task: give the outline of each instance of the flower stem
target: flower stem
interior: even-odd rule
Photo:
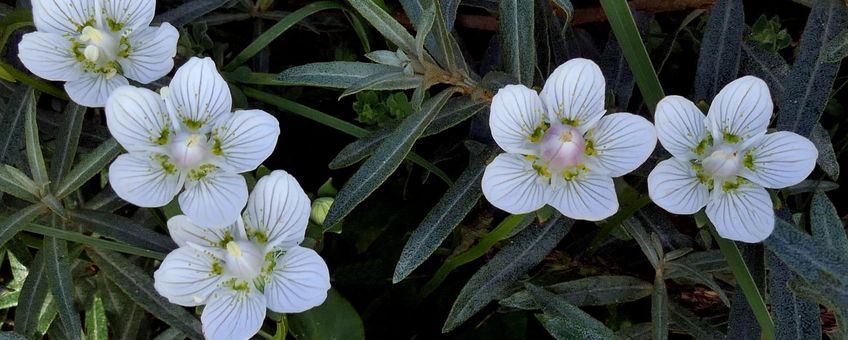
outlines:
[[[763,339],[775,339],[775,329],[773,321],[761,294],[751,274],[748,269],[736,244],[732,241],[719,236],[714,227],[709,224],[709,229],[717,242],[723,255],[726,259],[739,285],[761,328]]]

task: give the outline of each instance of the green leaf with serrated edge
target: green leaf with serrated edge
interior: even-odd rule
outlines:
[[[813,8],[808,17],[800,42],[798,55],[787,80],[786,90],[783,97],[779,98],[780,111],[777,116],[777,129],[795,132],[803,136],[809,136],[820,117],[831,92],[827,90],[832,88],[839,69],[839,64],[825,62],[821,56],[821,52],[825,47],[827,42],[831,40],[848,25],[848,9],[841,0],[820,0],[815,2]]]
[[[696,340],[703,340],[724,339],[725,335],[713,327],[707,322],[684,307],[674,302],[669,302],[669,312],[670,320],[677,326],[683,329]]]
[[[153,19],[153,23],[162,23],[167,22],[176,27],[181,27],[225,5],[231,1],[228,0],[193,0],[184,3],[180,6],[160,14]]]
[[[556,213],[542,225],[532,225],[524,229],[521,233],[510,239],[498,253],[472,276],[460,292],[450,311],[442,331],[447,332],[456,328],[499,296],[510,285],[516,281],[529,270],[542,261],[545,257],[571,229],[573,221]]]
[[[4,244],[21,231],[26,224],[47,213],[48,209],[44,204],[37,203],[19,210],[12,214],[7,216],[0,221],[0,245]]]
[[[99,295],[95,295],[89,308],[85,313],[86,335],[87,339],[100,340],[107,340],[109,339],[106,314],[102,300]]]
[[[384,84],[394,84],[417,83],[421,83],[423,80],[423,76],[416,74],[408,74],[402,70],[390,72],[378,73],[361,79],[352,84],[340,95],[339,99],[355,94],[362,91],[369,90],[382,89],[386,87]]]
[[[502,0],[499,5],[500,15],[500,33],[502,58],[505,70],[516,78],[522,84],[529,87],[533,84],[536,67],[536,49],[534,35],[534,1]]]
[[[114,283],[110,281],[101,273],[97,278],[97,290],[98,294],[102,299],[107,318],[111,321],[111,325],[112,335],[114,339],[123,340],[133,340],[138,338],[139,330],[147,317],[145,311],[137,304],[128,297]],[[184,335],[181,339],[185,339]]]
[[[669,313],[668,306],[669,300],[664,277],[663,264],[661,264],[661,267],[656,271],[652,295],[651,313],[652,331],[652,339],[657,340],[662,340],[667,339],[669,328]]]
[[[24,149],[23,127],[25,123],[26,101],[31,92],[29,87],[21,85],[15,88],[6,102],[2,116],[0,116],[0,130],[5,132],[0,135],[0,163],[11,163],[16,164],[23,160],[20,154],[20,150]]]
[[[818,157],[815,161],[823,171],[831,178],[835,180],[838,179],[840,172],[840,165],[838,161],[838,157],[834,149],[831,138],[826,129],[819,123],[817,123],[814,128],[810,136],[810,140],[818,151]]]
[[[401,281],[430,256],[474,207],[482,194],[481,181],[487,163],[501,151],[499,147],[487,147],[472,153],[469,164],[454,184],[431,210],[412,234],[403,249],[395,269],[392,281],[396,283]]]
[[[446,89],[430,99],[422,108],[405,119],[374,153],[372,157],[368,159],[340,190],[334,203],[328,213],[324,223],[325,230],[336,224],[366,198],[398,168],[404,158],[410,151],[414,143],[442,108],[453,93],[453,89]]]
[[[53,154],[50,164],[49,174],[52,189],[56,192],[63,178],[71,168],[73,164],[77,150],[78,144],[87,107],[77,104],[73,102],[69,102],[65,110],[63,120],[60,125],[60,131],[57,135],[57,139],[55,143],[56,150]]]
[[[310,86],[345,89],[368,77],[378,74],[398,72],[403,72],[402,68],[395,66],[391,66],[372,63],[338,61],[313,63],[297,66],[287,69],[279,74],[278,79],[285,85]],[[377,90],[398,90],[415,88],[421,80],[413,82],[408,79],[401,79],[401,82],[394,83],[390,82],[383,83],[372,89]]]
[[[21,290],[18,302],[18,309],[24,311],[31,311],[26,313],[15,313],[15,330],[20,333],[30,338],[34,337],[38,329],[39,317],[40,313],[36,312],[41,310],[45,303],[49,290],[44,258],[44,252],[38,252],[30,265],[28,274]]]
[[[57,187],[56,192],[57,197],[61,199],[72,193],[79,188],[89,180],[95,176],[119,155],[122,149],[115,139],[109,139],[101,144],[89,153],[82,157],[81,161],[75,166],[74,166]]]
[[[848,30],[844,30],[832,39],[828,41],[822,50],[822,56],[825,62],[833,63],[837,63],[846,57],[848,57]]]
[[[353,340],[365,338],[362,320],[351,304],[334,289],[330,289],[324,304],[301,313],[287,315],[290,331],[297,339]]]
[[[629,276],[609,276],[604,275],[583,278],[571,281],[563,282],[543,287],[547,290],[566,300],[567,302],[576,306],[601,306],[635,301],[651,295],[653,288],[652,284],[643,280]],[[540,305],[536,303],[528,291],[522,290],[498,302],[503,306],[527,310],[539,309]]]
[[[40,190],[36,184],[25,174],[16,168],[5,164],[0,166],[0,191],[4,192],[21,199],[34,203],[38,202],[40,200],[37,196]]]
[[[35,183],[41,187],[45,187],[49,182],[46,165],[44,159],[39,139],[38,129],[36,119],[36,106],[37,96],[34,91],[30,89],[25,96],[23,101],[25,118],[24,127],[24,132],[27,158],[32,177]]]
[[[766,260],[768,268],[768,285],[769,301],[771,306],[770,310],[774,318],[775,330],[777,339],[817,339],[821,337],[820,312],[818,305],[802,299],[788,287],[788,282],[798,277],[784,263],[771,252],[767,252]]]
[[[406,29],[389,14],[387,13],[374,2],[371,0],[348,0],[352,7],[378,31],[387,39],[410,54],[415,52],[415,40]]]
[[[810,218],[812,235],[816,241],[837,253],[848,254],[848,240],[842,220],[834,206],[824,193],[819,192],[814,194],[811,206]]]
[[[66,336],[71,339],[82,339],[81,329],[82,329],[79,313],[74,306],[73,289],[66,242],[52,237],[44,237],[43,247],[45,266],[49,287],[55,299],[60,318],[66,331]]]
[[[796,227],[778,218],[776,221],[775,228],[770,237],[763,242],[773,253],[804,280],[817,287],[833,287],[848,294],[848,254],[839,253],[827,247],[823,247],[821,243],[809,235],[801,231]]]
[[[561,297],[535,285],[527,284],[526,288],[537,304],[541,305],[545,315],[544,319],[540,320],[550,334],[557,339],[610,339],[614,338],[614,333],[602,323],[588,314],[584,312]]]
[[[671,261],[664,264],[665,268],[664,271],[665,279],[670,279],[685,278],[704,285],[708,287],[718,294],[719,297],[726,306],[730,306],[730,302],[724,291],[718,283],[709,275],[695,268],[690,266],[685,262],[681,262]]]
[[[742,0],[718,0],[711,10],[709,18],[703,38],[699,55],[695,83],[695,101],[704,100],[708,102],[727,84],[737,78],[740,63],[742,36],[745,26],[745,20]]]
[[[156,232],[139,224],[133,220],[125,217],[105,212],[81,209],[69,211],[70,218],[73,222],[101,235],[135,246],[164,253],[167,253],[176,248],[176,244],[167,236]]]
[[[91,259],[105,274],[114,283],[134,301],[159,319],[173,327],[177,328],[190,337],[196,339],[202,339],[200,322],[182,307],[172,304],[166,299],[157,293],[153,287],[153,281],[144,271],[122,256],[115,253],[100,251],[93,249],[86,249],[87,253]]]

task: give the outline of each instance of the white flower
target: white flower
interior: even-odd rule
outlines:
[[[192,58],[177,71],[168,88],[162,88],[162,96],[150,90],[128,86],[116,89],[106,104],[105,110],[108,127],[114,138],[129,152],[115,159],[109,170],[109,180],[113,189],[124,200],[141,207],[163,207],[185,187],[178,200],[182,211],[200,225],[222,227],[235,222],[248,197],[246,181],[239,173],[253,170],[273,152],[280,132],[277,119],[262,110],[243,110],[231,112],[231,95],[226,82],[218,73],[212,60]]]
[[[549,204],[570,218],[596,221],[609,217],[617,211],[619,206],[612,178],[622,176],[634,170],[646,160],[656,145],[656,133],[652,124],[644,118],[628,113],[616,113],[604,116],[605,81],[599,68],[594,62],[584,59],[572,59],[557,68],[547,81],[540,95],[522,85],[510,85],[503,88],[494,96],[490,112],[490,127],[495,141],[507,153],[499,155],[486,169],[482,179],[483,194],[494,206],[514,214],[531,212]]]
[[[298,313],[322,304],[330,287],[328,268],[322,258],[313,250],[299,246],[304,238],[310,210],[309,199],[294,178],[284,171],[277,170],[259,180],[251,196],[241,220],[225,229],[201,227],[182,214],[168,220],[168,229],[179,248],[168,254],[154,275],[156,291],[173,303],[185,306],[206,305],[201,316],[203,332],[208,339],[248,339],[259,331],[265,316],[266,308],[279,313]]]
[[[128,85],[128,78],[146,84],[162,77],[172,69],[179,35],[176,29],[166,22],[159,27],[149,27],[155,12],[155,1],[149,0],[32,0],[32,15],[37,31],[24,35],[19,45],[19,58],[30,71],[42,78],[53,81],[65,81],[65,89],[72,100],[82,105],[92,107],[103,107],[110,93],[121,85]]]
[[[766,84],[759,78],[747,76],[729,83],[715,97],[706,116],[690,101],[678,96],[666,96],[658,105],[655,119],[659,141],[674,157],[660,162],[648,177],[649,195],[656,204],[668,211],[677,214],[694,214],[706,205],[706,214],[722,237],[743,242],[759,242],[770,235],[774,226],[774,213],[770,196],[764,188],[781,188],[797,184],[809,175],[815,165],[817,150],[808,139],[791,132],[765,133],[774,107]]]

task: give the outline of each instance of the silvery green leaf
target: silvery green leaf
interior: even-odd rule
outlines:
[[[741,53],[742,35],[745,27],[744,22],[745,18],[742,0],[718,0],[712,8],[701,45],[698,61],[695,85],[695,101],[702,100],[710,101],[725,85],[737,78]]]
[[[402,70],[397,71],[375,74],[359,80],[346,89],[340,96],[339,99],[366,90],[374,90],[378,89],[383,90],[394,86],[399,87],[396,89],[413,88],[423,82],[423,76],[416,74],[411,75]]]
[[[505,70],[517,79],[519,83],[529,87],[533,84],[536,65],[536,49],[534,35],[534,1],[502,0],[500,4],[500,31],[502,58]]]
[[[635,301],[651,295],[653,285],[643,280],[629,276],[599,275],[601,276],[593,276],[546,286],[544,288],[576,306],[600,306]],[[521,290],[498,302],[502,305],[508,307],[529,310],[541,308],[527,291]]]
[[[814,128],[810,136],[810,139],[818,150],[818,157],[816,161],[820,168],[832,179],[837,180],[840,173],[840,165],[829,134],[820,123],[817,123]]]
[[[810,214],[811,227],[813,238],[826,247],[838,253],[844,254],[848,254],[848,240],[842,220],[833,204],[823,192],[817,192],[813,197]]]
[[[552,336],[557,339],[596,339],[601,340],[614,338],[614,333],[602,323],[577,307],[571,304],[563,298],[535,285],[527,284],[527,290],[535,300],[537,304],[541,305],[544,312],[544,317],[539,319],[543,325]]]
[[[59,240],[53,237],[45,237],[43,243],[43,248],[46,272],[47,272],[48,284],[52,293],[56,300],[59,315],[63,326],[66,331],[64,335],[70,339],[82,339],[82,328],[79,313],[74,306],[73,287],[73,281],[71,277],[70,266],[68,255],[67,245],[64,240]]]
[[[279,74],[278,79],[285,85],[311,86],[346,89],[361,80],[374,75],[399,71],[401,68],[393,66],[372,63],[337,61],[332,62],[320,62],[297,66],[287,69]],[[379,90],[400,89],[413,88],[406,84],[395,84],[387,83],[385,88],[375,88]]]
[[[8,165],[0,165],[0,191],[7,193],[20,199],[35,203],[39,201],[38,195],[40,194],[40,190],[36,184],[25,174],[16,168]]]
[[[415,40],[406,29],[389,14],[384,11],[378,4],[370,0],[348,0],[352,7],[378,31],[387,39],[404,50],[408,53],[412,53],[416,51],[415,46]]]
[[[837,63],[846,57],[848,57],[848,30],[844,30],[828,42],[822,51],[825,62]]]
[[[398,56],[395,52],[390,51],[386,50],[377,50],[365,54],[365,57],[374,62],[380,64],[399,67],[403,67],[403,62]]]
[[[670,319],[675,325],[683,329],[696,340],[701,340],[724,339],[725,335],[716,329],[703,319],[699,317],[684,307],[676,303],[672,302],[669,305]]]

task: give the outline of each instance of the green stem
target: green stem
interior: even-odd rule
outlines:
[[[741,289],[759,324],[762,331],[763,338],[768,340],[775,339],[775,329],[773,321],[767,307],[759,290],[743,259],[739,250],[733,241],[723,238],[717,233],[714,227],[711,224],[709,227],[712,234],[719,246],[722,253],[726,259]]]
[[[640,35],[629,7],[626,0],[601,0],[601,4],[607,16],[614,34],[631,69],[644,99],[650,111],[654,112],[658,102],[664,97],[664,93]]]
[[[108,250],[160,260],[165,259],[165,254],[125,244],[93,237],[74,232],[49,227],[35,224],[29,224],[23,229],[33,233],[65,240],[87,245],[97,248]]]

